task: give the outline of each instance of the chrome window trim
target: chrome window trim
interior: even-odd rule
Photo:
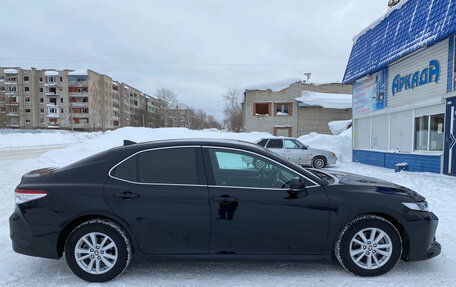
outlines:
[[[281,191],[285,191],[289,189],[281,188],[269,188],[253,187],[239,186],[235,186],[213,185],[208,185],[209,188],[224,188],[243,189],[247,189],[262,190],[266,190]],[[318,185],[313,185],[305,188],[308,189],[317,187],[321,187]]]
[[[208,149],[212,148],[219,149],[223,149],[239,151],[256,155],[266,159],[275,163],[287,169],[296,174],[298,174],[300,175],[307,180],[312,183],[316,186],[321,186],[321,185],[295,170],[276,161],[272,159],[257,153],[246,150],[235,148],[226,147],[216,146],[201,146],[204,148],[208,148]],[[242,188],[251,188],[249,187],[239,187]],[[313,187],[313,186],[309,186],[309,188]],[[223,187],[225,186],[221,186],[219,187]]]
[[[207,185],[195,184],[185,184],[163,183],[146,183],[128,180],[119,178],[112,175],[112,171],[118,166],[129,159],[141,153],[158,150],[166,149],[187,148],[201,148],[201,145],[187,145],[185,146],[178,146],[160,147],[147,149],[139,151],[127,157],[116,164],[108,171],[108,176],[114,179],[125,182],[134,184],[145,185],[151,185],[156,186],[160,185],[173,186],[186,186],[203,187],[207,187]]]

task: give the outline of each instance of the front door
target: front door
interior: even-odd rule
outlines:
[[[238,150],[218,148],[208,148],[203,151],[205,164],[207,172],[212,220],[212,230],[210,244],[210,253],[214,254],[267,255],[308,254],[321,254],[323,248],[326,244],[329,222],[328,199],[324,188],[310,180],[306,180],[308,190],[300,193],[295,197],[288,195],[290,180],[299,174],[286,167],[257,154]],[[263,161],[261,170],[253,165],[246,166],[244,160],[247,156],[252,161]]]
[[[444,152],[444,168],[443,172],[446,174],[456,176],[456,125],[455,121],[456,117],[456,97],[452,97],[447,99],[446,110],[445,135]]]
[[[288,139],[284,139],[284,150],[285,158],[286,158],[298,164],[309,164],[309,153],[307,148],[297,141],[296,140]]]
[[[177,147],[144,151],[125,160],[112,170],[109,178],[104,187],[104,196],[109,207],[129,225],[133,231],[141,251],[147,254],[207,254],[210,234],[210,214],[208,202],[208,193],[202,161],[201,147]]]

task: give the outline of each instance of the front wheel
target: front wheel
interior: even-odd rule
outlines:
[[[358,217],[347,223],[340,233],[335,245],[335,254],[339,262],[346,270],[359,276],[376,276],[384,274],[391,270],[398,262],[402,253],[402,242],[400,234],[392,223],[381,217],[373,215],[364,215]]]
[[[96,219],[84,223],[78,226],[70,235],[66,243],[65,252],[66,261],[73,273],[82,279],[91,282],[105,282],[113,279],[119,275],[125,270],[129,263],[131,258],[131,249],[129,241],[125,231],[119,226],[113,222],[101,219]]]
[[[312,167],[315,168],[320,169],[325,167],[326,165],[326,161],[324,157],[322,157],[318,156],[320,157],[315,157],[312,161]]]

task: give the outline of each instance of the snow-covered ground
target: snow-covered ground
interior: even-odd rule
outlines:
[[[315,148],[325,148],[335,152],[341,162],[331,168],[385,179],[412,188],[428,198],[431,209],[441,218],[436,237],[443,247],[441,255],[433,259],[420,262],[400,262],[396,268],[384,276],[373,278],[360,278],[347,273],[335,263],[314,262],[162,262],[132,263],[124,274],[106,285],[111,286],[310,286],[456,286],[456,280],[454,274],[456,263],[456,229],[454,217],[456,208],[455,198],[456,188],[456,178],[436,174],[404,172],[394,174],[393,170],[351,163],[351,130],[347,130],[336,136],[312,134],[301,137],[301,141]],[[231,138],[249,141],[255,141],[270,134],[262,133],[244,133],[236,134],[210,130],[202,131],[192,131],[180,128],[166,129],[124,128],[104,133],[82,133],[48,132],[46,136],[15,133],[13,136],[0,133],[0,180],[0,286],[100,286],[82,281],[71,273],[64,260],[51,260],[31,257],[17,254],[12,251],[8,225],[8,218],[14,207],[13,191],[23,173],[33,169],[49,166],[61,166],[110,147],[121,145],[123,139],[138,141],[192,137]],[[61,149],[53,149],[31,159],[28,151],[33,146],[50,146],[56,144],[68,144]],[[16,154],[14,158],[4,156],[15,144],[25,146],[24,153],[20,156],[20,149],[14,148]]]

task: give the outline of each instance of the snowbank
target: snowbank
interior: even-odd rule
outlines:
[[[344,131],[338,135],[331,135],[312,133],[299,137],[298,140],[307,145],[313,148],[324,149],[335,153],[338,159],[338,163],[341,162],[346,163],[351,162],[352,158],[352,128]]]
[[[301,82],[301,78],[289,78],[291,79],[287,79],[279,81],[250,86],[243,88],[246,90],[270,90],[274,92],[277,92],[287,88],[291,85],[297,82]]]
[[[332,134],[334,135],[338,135],[344,131],[348,129],[347,128],[351,126],[352,122],[351,118],[350,120],[334,121],[332,121],[328,123],[328,127],[330,128]]]
[[[303,103],[304,105],[313,106],[320,106],[324,108],[345,109],[352,107],[352,94],[343,94],[321,93],[309,91],[301,91],[301,97],[296,98],[296,101]]]
[[[229,133],[213,129],[207,130],[190,130],[186,128],[160,128],[156,129],[133,127],[125,127],[112,131],[108,131],[97,135],[82,142],[57,150],[50,151],[42,155],[42,159],[53,164],[55,166],[62,166],[76,161],[94,154],[123,144],[123,140],[127,139],[137,142],[143,142],[170,139],[195,138],[204,138],[233,139],[254,142],[264,137],[271,137],[271,134],[262,132],[240,133]]]
[[[16,132],[11,132],[11,130],[0,130],[0,148],[18,148],[35,146],[39,146],[60,145],[81,142],[85,140],[93,138],[102,134],[101,132],[79,132],[71,133],[70,131],[60,130],[35,130],[27,132],[24,132],[20,130]]]

